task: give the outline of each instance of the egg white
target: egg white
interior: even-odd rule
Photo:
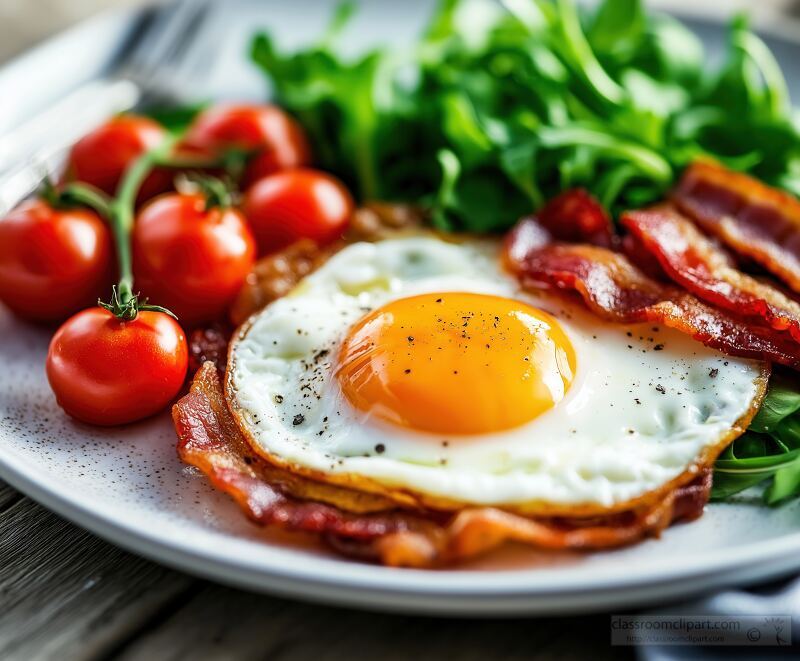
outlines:
[[[240,331],[232,344],[226,390],[232,412],[257,451],[277,463],[331,482],[420,496],[421,502],[506,506],[553,512],[583,506],[590,511],[605,511],[641,498],[691,471],[697,462],[709,462],[740,430],[764,393],[764,364],[725,356],[667,328],[650,325],[625,326],[603,322],[580,306],[550,295],[522,292],[516,280],[501,270],[496,243],[450,243],[428,236],[349,245],[301,283],[292,294],[271,304]],[[520,299],[555,316],[575,346],[577,375],[564,400],[529,423],[500,433],[453,437],[417,432],[373,419],[349,406],[334,377],[339,346],[353,324],[365,314],[391,300],[431,292],[475,292]]]

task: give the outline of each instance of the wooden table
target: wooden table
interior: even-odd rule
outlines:
[[[632,648],[611,648],[608,615],[574,618],[482,620],[447,619],[377,614],[300,603],[226,588],[162,567],[122,551],[67,522],[0,482],[0,660],[124,658],[150,661],[164,659],[355,659],[509,659],[536,658],[581,659],[632,659]],[[3,27],[0,59],[22,49],[27,43],[91,11],[113,4],[130,4],[138,0],[38,0],[34,3],[0,0],[0,21]],[[771,0],[758,5],[788,6],[791,0]]]
[[[0,482],[0,660],[123,658],[150,661],[165,659],[267,659],[296,660],[408,659],[437,661],[444,658],[469,660],[542,658],[575,659],[632,659],[632,648],[611,648],[608,615],[578,618],[467,620],[377,614],[301,603],[223,587],[158,566],[112,546],[51,513]]]

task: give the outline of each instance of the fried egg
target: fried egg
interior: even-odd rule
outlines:
[[[768,368],[761,362],[727,357],[673,330],[651,325],[624,326],[599,320],[577,303],[550,294],[522,291],[516,279],[503,271],[496,242],[446,242],[431,235],[351,245],[338,253],[287,296],[274,302],[239,329],[230,349],[226,393],[231,411],[254,449],[271,462],[316,479],[389,496],[402,505],[452,509],[468,505],[495,506],[532,514],[592,514],[625,509],[691,479],[699,466],[710,464],[721,450],[746,427],[764,395]]]

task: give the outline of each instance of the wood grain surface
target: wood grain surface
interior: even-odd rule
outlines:
[[[9,661],[106,659],[113,658],[147,661],[166,659],[279,659],[283,661],[376,659],[417,661],[507,659],[632,659],[632,648],[611,648],[608,615],[577,618],[468,620],[379,614],[296,602],[223,587],[164,568],[123,551],[68,523],[0,482],[0,660]]]

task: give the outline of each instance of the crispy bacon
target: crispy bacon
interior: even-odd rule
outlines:
[[[707,302],[731,311],[760,325],[766,325],[780,333],[789,333],[795,341],[800,342],[800,305],[769,284],[756,280],[733,267],[730,257],[697,229],[692,222],[668,204],[649,209],[624,213],[621,222],[659,262],[661,266],[673,280]]]
[[[633,264],[646,275],[652,279],[669,283],[670,279],[664,271],[655,256],[647,250],[640,240],[634,234],[628,233],[622,239],[620,243],[620,250],[629,260]]]
[[[585,245],[551,244],[524,253],[513,245],[513,236],[507,251],[509,266],[526,286],[548,286],[578,292],[589,308],[602,318],[619,323],[661,323],[687,334],[706,345],[731,355],[768,360],[800,369],[800,353],[795,342],[789,337],[766,328],[751,325],[726,312],[707,305],[680,288],[655,281],[642,273],[622,254],[598,247]]]
[[[653,505],[604,517],[572,520],[564,518],[531,519],[492,508],[467,508],[456,514],[400,510],[382,497],[319,483],[276,467],[255,454],[242,435],[227,408],[217,371],[213,364],[207,362],[196,375],[190,392],[173,407],[173,416],[179,439],[178,452],[183,461],[200,469],[217,488],[231,495],[254,523],[317,534],[336,550],[347,555],[395,566],[427,567],[456,562],[487,551],[510,540],[546,549],[601,549],[630,544],[650,535],[656,535],[674,520],[698,516],[708,498],[710,484],[705,472],[688,485],[675,490]]]
[[[791,195],[770,187],[747,175],[731,171],[720,165],[708,162],[696,162],[687,169],[671,197],[679,209],[696,220],[705,231],[715,236],[737,253],[751,259],[779,278],[795,291],[800,292],[800,201]]]

